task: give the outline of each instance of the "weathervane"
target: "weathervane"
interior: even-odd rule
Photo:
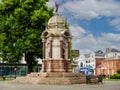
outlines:
[[[58,10],[59,6],[56,2],[55,4],[55,13],[58,13]]]

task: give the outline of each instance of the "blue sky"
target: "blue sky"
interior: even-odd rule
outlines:
[[[59,9],[58,11],[61,16],[66,19],[70,26],[71,34],[72,32],[73,37],[72,41],[73,49],[77,49],[80,50],[81,53],[86,53],[95,51],[100,50],[105,50],[105,48],[115,48],[120,50],[120,8],[120,0],[49,0],[48,5],[50,7],[54,7],[56,1],[59,5]]]
[[[59,10],[59,14],[66,18],[68,23],[70,24],[70,29],[72,33],[73,37],[72,41],[73,43],[73,49],[77,49],[80,50],[81,53],[86,53],[99,50],[105,50],[105,48],[113,48],[120,49],[120,9],[119,11],[120,4],[120,0],[50,0],[48,4],[50,7],[54,6],[54,4],[56,1],[59,5],[60,3]]]

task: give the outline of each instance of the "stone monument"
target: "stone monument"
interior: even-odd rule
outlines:
[[[15,82],[22,83],[41,84],[75,84],[86,83],[86,76],[79,73],[72,73],[72,69],[70,57],[70,48],[72,36],[67,24],[67,23],[64,18],[63,18],[57,13],[58,7],[57,8],[56,13],[49,19],[48,24],[45,30],[43,31],[41,36],[43,44],[43,53],[42,68],[41,72],[37,73],[32,73],[24,77],[15,78],[17,79],[13,81]]]
[[[43,31],[41,38],[42,36],[43,46],[43,56],[42,71],[45,72],[72,72],[71,68],[70,55],[70,48],[71,38],[72,36],[69,29],[68,29],[66,21],[58,14],[56,13],[53,17],[52,16],[48,22],[48,26],[44,32]]]
[[[66,21],[58,14],[58,6],[59,5],[55,4],[56,8],[55,9],[55,15],[51,17],[49,21],[48,20],[48,24],[45,31],[44,30],[41,36],[43,43],[43,56],[42,71],[45,72],[69,72],[73,71],[71,70],[70,53],[70,45],[72,36],[69,29],[68,28]]]

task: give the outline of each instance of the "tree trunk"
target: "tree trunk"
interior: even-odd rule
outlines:
[[[27,61],[28,70],[28,74],[32,72],[33,70],[33,63],[34,59],[32,54],[26,54],[25,57],[26,63]]]

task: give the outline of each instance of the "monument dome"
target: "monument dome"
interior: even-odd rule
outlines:
[[[67,28],[67,24],[64,18],[63,18],[57,13],[49,19],[48,24],[48,28]]]
[[[68,28],[66,20],[57,13],[55,14],[49,19],[47,27],[45,31],[43,31],[42,36],[43,37],[47,37],[52,35],[53,36],[64,36],[62,35],[69,37],[71,37],[72,36]]]

